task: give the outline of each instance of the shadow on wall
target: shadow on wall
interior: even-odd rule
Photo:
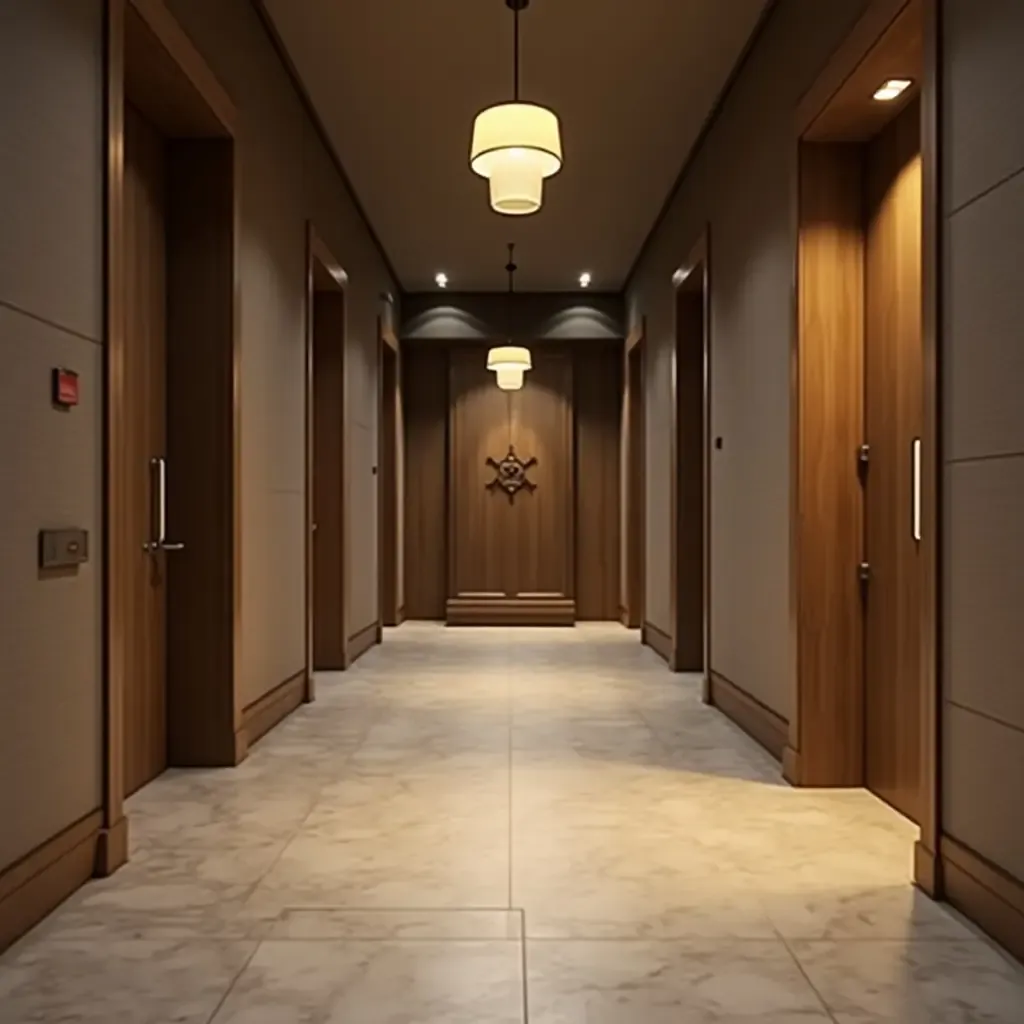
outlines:
[[[624,337],[625,310],[622,297],[614,294],[595,294],[584,297],[576,293],[477,293],[443,295],[413,294],[402,297],[403,318],[401,336],[403,340],[418,339],[475,340],[510,336],[535,340],[608,339]]]

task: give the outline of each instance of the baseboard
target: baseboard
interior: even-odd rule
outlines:
[[[375,645],[380,642],[381,632],[380,623],[375,621],[368,626],[351,635],[348,640],[347,649],[347,660],[349,667]]]
[[[784,749],[782,758],[783,778],[792,786],[797,787],[801,786],[801,765],[799,752],[790,745],[787,743]]]
[[[0,952],[6,949],[35,926],[93,876],[96,863],[98,839],[102,823],[102,812],[97,810],[67,828],[7,868],[0,872]]]
[[[641,642],[652,649],[667,662],[671,668],[673,662],[673,645],[672,638],[656,626],[649,622],[644,622],[641,628]]]
[[[913,876],[915,884],[924,892],[933,899],[941,899],[943,886],[940,857],[919,840],[914,845],[914,855]]]
[[[405,620],[405,612],[404,605],[395,611],[393,615],[389,614],[382,623],[382,627],[394,628],[400,626]]]
[[[717,708],[760,744],[779,761],[783,760],[788,741],[788,722],[753,696],[712,670],[709,674],[709,703]]]
[[[449,626],[573,626],[576,620],[575,599],[558,597],[486,598],[456,597],[448,600],[446,621]]]
[[[302,670],[280,684],[263,696],[243,709],[241,730],[244,734],[246,748],[250,747],[292,713],[305,701],[307,689],[307,672]]]
[[[948,836],[943,835],[940,844],[940,860],[944,898],[966,916],[977,924],[1019,960],[1024,961],[1024,883],[990,862],[974,851]]]
[[[122,817],[113,827],[100,829],[97,842],[95,873],[96,877],[108,877],[128,861],[129,837],[129,826],[127,817]]]

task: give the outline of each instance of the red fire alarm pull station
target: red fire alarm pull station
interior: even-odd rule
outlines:
[[[53,404],[62,409],[68,409],[78,405],[79,401],[79,375],[73,371],[63,368],[54,368],[52,375]]]

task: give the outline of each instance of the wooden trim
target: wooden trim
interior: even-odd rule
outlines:
[[[244,746],[250,747],[269,732],[294,711],[304,702],[307,689],[307,673],[304,668],[243,709],[241,727],[244,734]]]
[[[177,22],[162,0],[127,0],[164,48],[174,63],[181,69],[228,135],[237,137],[238,115],[237,110],[232,100],[187,34]]]
[[[640,315],[627,334],[625,341],[625,352],[628,354],[635,347],[643,341],[646,333],[646,315]]]
[[[950,836],[944,834],[940,841],[941,871],[944,888],[944,897],[955,907],[980,926],[1018,959],[1024,961],[1024,884]]]
[[[623,624],[632,629],[642,629],[646,597],[646,362],[646,316],[641,315],[626,339],[623,368],[623,385],[627,401],[623,402],[623,431],[626,441],[624,456],[626,508],[622,518],[622,543],[625,549],[625,578],[622,582],[625,599],[625,616]],[[632,359],[638,359],[639,393],[634,394],[630,365]],[[634,436],[638,418],[641,429],[639,437]]]
[[[96,860],[98,839],[104,819],[104,811],[96,810],[65,829],[5,869],[0,874],[0,953],[25,934],[93,876]]]
[[[703,671],[707,696],[710,661],[710,414],[710,311],[709,226],[705,225],[689,251],[685,261],[673,277],[674,373],[672,384],[670,439],[670,521],[672,525],[670,536],[670,611],[673,627],[671,664],[675,670]],[[702,494],[701,521],[701,612],[701,669],[694,669],[692,652],[685,652],[684,625],[679,601],[683,572],[681,561],[683,534],[691,528],[680,513],[682,480],[679,472],[680,388],[681,366],[679,308],[680,292],[694,290],[693,278],[700,273],[702,336],[702,427],[703,433],[701,479]]]
[[[674,651],[672,637],[649,621],[645,621],[641,628],[641,643],[651,649],[666,661],[669,666],[673,667]]]
[[[943,85],[940,58],[942,42],[941,5],[937,0],[924,0],[925,39],[924,70],[921,99],[922,133],[922,333],[924,370],[922,440],[921,620],[920,629],[921,764],[923,797],[919,802],[921,844],[936,864],[942,831],[942,716],[941,712],[943,551],[942,492],[942,388],[941,355],[942,261],[941,148],[940,115]],[[936,899],[942,895],[941,864],[938,872],[914,871],[917,884]]]
[[[400,288],[400,279],[346,172],[335,146],[315,106],[263,0],[251,0],[268,39],[292,86],[318,138],[341,181],[348,198],[352,204],[384,265],[393,285]]]
[[[798,103],[796,113],[796,132],[798,136],[805,134],[820,115],[829,102],[911,0],[873,0],[847,36],[830,57],[829,62]]]
[[[446,625],[454,626],[573,626],[575,622],[575,599],[562,597],[498,598],[453,597],[448,599],[446,607]]]
[[[709,671],[708,703],[715,707],[754,739],[778,760],[782,760],[788,737],[788,722],[767,706],[716,672]]]
[[[118,829],[124,818],[124,701],[128,623],[130,619],[128,570],[123,549],[114,539],[125,535],[128,518],[123,459],[126,429],[124,370],[125,348],[125,271],[123,243],[124,143],[124,25],[126,0],[107,0],[105,7],[105,66],[106,83],[105,126],[106,150],[104,194],[104,385],[105,395],[103,453],[104,494],[103,535],[103,770],[102,825],[107,831]]]
[[[348,636],[347,657],[348,666],[352,665],[365,653],[380,642],[382,628],[379,620]]]
[[[397,354],[400,349],[399,340],[391,323],[387,321],[385,317],[378,317],[379,329],[379,335],[383,342]]]

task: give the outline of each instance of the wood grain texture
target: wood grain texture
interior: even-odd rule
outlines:
[[[313,666],[315,670],[341,670],[347,667],[347,631],[345,538],[345,392],[344,367],[345,345],[345,296],[338,290],[315,290],[313,300],[313,514],[316,529],[313,538]]]
[[[506,598],[483,595],[479,597],[466,596],[449,599],[447,606],[447,624],[451,626],[526,626],[543,627],[572,626],[577,619],[576,604],[573,598],[520,596],[513,598]]]
[[[157,484],[151,460],[167,456],[167,183],[164,136],[130,104],[125,109],[124,162],[125,328],[124,385],[129,398],[125,450],[125,485],[129,496],[126,536],[129,565],[125,639],[127,646],[124,716],[124,767],[125,795],[129,795],[164,771],[168,763],[167,652],[166,612],[167,602],[167,556],[162,552],[147,554],[143,548],[157,537]]]
[[[304,669],[283,682],[243,709],[241,725],[245,733],[244,746],[248,749],[288,716],[304,702],[306,691],[306,673]]]
[[[104,814],[98,809],[74,823],[0,873],[0,953],[42,920],[91,877],[94,869],[98,841]]]
[[[914,101],[868,145],[866,161],[865,342],[865,437],[871,452],[865,487],[865,556],[871,567],[865,618],[866,786],[916,822],[924,799],[921,776],[920,647],[921,558],[912,530],[913,490],[912,443],[922,430],[922,353],[920,104]]]
[[[615,621],[619,618],[621,513],[620,506],[621,467],[620,460],[623,393],[623,351],[619,343],[600,348],[577,350],[574,356],[576,518],[575,595],[577,620]]]
[[[782,760],[788,737],[788,723],[781,716],[727,679],[711,670],[708,674],[709,679],[708,702],[717,708],[759,743],[778,760]]]
[[[449,434],[449,558],[452,599],[489,596],[497,600],[568,599],[574,597],[573,362],[567,351],[536,350],[525,386],[517,392],[501,392],[496,386],[479,347],[451,352],[451,408]],[[527,474],[536,489],[522,488],[512,499],[499,488],[488,488],[496,473],[487,458],[500,461],[512,445],[522,460],[537,459]]]
[[[799,216],[794,410],[796,415],[793,450],[795,517],[792,584],[796,593],[797,702],[788,740],[793,753],[787,758],[803,785],[838,786],[863,784],[863,615],[857,567],[862,558],[863,530],[862,492],[857,472],[857,451],[863,440],[863,242],[862,157],[858,148],[837,144],[800,143]]]
[[[403,349],[402,397],[405,420],[404,507],[404,581],[405,615],[408,619],[441,620],[445,618],[448,587],[447,503],[449,354],[447,348],[406,344]]]
[[[400,402],[399,390],[398,353],[388,343],[382,333],[379,342],[379,397],[378,510],[378,547],[380,619],[384,626],[396,626],[399,621],[399,507],[398,466],[400,426],[399,418]]]

